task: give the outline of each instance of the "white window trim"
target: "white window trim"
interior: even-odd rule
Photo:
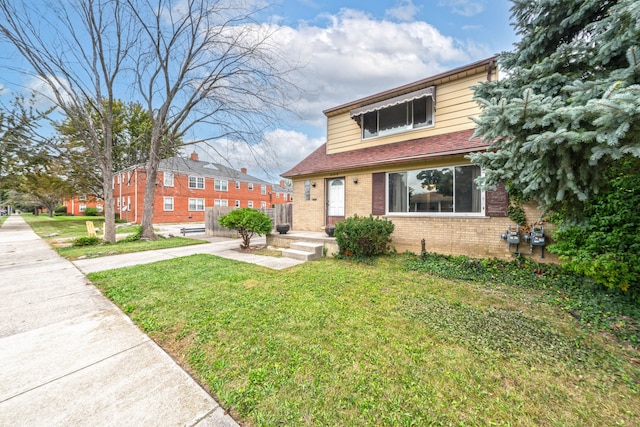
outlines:
[[[241,184],[240,181],[235,181],[235,189],[240,189]]]
[[[253,201],[249,200],[251,201],[248,201],[248,206],[249,208],[253,208]]]
[[[239,208],[240,206],[240,200],[235,200],[235,207]]]
[[[216,180],[218,179],[214,180],[214,191],[227,192],[228,192],[228,181],[226,180]]]
[[[174,211],[174,197],[164,197],[163,200],[163,211],[168,212],[170,212]],[[169,209],[167,209],[167,201],[170,200],[171,208]]]
[[[205,181],[204,177],[196,176],[189,176],[188,179],[188,188],[193,189],[205,190]],[[195,179],[195,186],[191,185],[192,178]],[[203,183],[201,187],[199,186],[200,182]]]
[[[170,172],[164,172],[163,181],[163,185],[166,187],[174,187],[174,174]]]
[[[265,185],[261,185],[261,195],[266,195],[267,193],[267,186]]]
[[[253,190],[254,188],[253,183],[249,182],[248,185],[248,190]]]
[[[203,198],[189,198],[188,201],[188,210],[194,212],[200,211],[204,211],[205,209],[205,199]],[[202,201],[202,207],[200,210],[198,205],[199,205],[198,201]],[[195,206],[196,207],[192,208],[192,200],[193,202],[193,206]]]

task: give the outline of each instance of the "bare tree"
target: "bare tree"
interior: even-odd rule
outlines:
[[[18,69],[18,71],[37,77],[45,84],[46,91],[42,91],[39,95],[48,97],[77,129],[82,129],[86,146],[95,160],[101,173],[95,175],[102,187],[105,206],[105,240],[115,242],[114,202],[112,188],[113,111],[116,84],[136,38],[134,27],[127,21],[131,16],[128,8],[118,0],[66,0],[46,2],[33,2],[26,0],[0,0],[0,41],[12,45],[27,64],[27,69]]]
[[[253,144],[261,137],[264,131],[278,121],[288,104],[299,92],[289,77],[296,69],[283,56],[274,39],[276,27],[258,23],[256,17],[264,10],[252,2],[241,0],[186,0],[179,2],[164,0],[127,0],[141,30],[135,77],[140,96],[144,101],[153,125],[149,158],[146,169],[146,182],[142,223],[142,238],[155,238],[152,225],[155,187],[160,160],[177,140],[196,142],[226,138]]]

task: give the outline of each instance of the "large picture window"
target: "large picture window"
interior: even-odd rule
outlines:
[[[421,98],[366,113],[361,116],[362,139],[392,134],[433,125],[433,101],[431,96],[426,96]]]
[[[388,173],[388,189],[387,212],[392,213],[456,213],[460,214],[475,213],[480,213],[482,209],[482,195],[475,183],[475,179],[480,175],[480,167],[473,165],[431,169],[423,169]]]

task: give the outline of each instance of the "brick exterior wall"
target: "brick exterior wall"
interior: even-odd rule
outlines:
[[[80,196],[77,196],[71,199],[65,200],[64,199],[63,204],[67,209],[67,215],[81,216],[85,215],[82,207],[87,208],[99,208],[99,215],[102,215],[104,211],[104,201],[98,200],[95,196],[87,195],[81,200]]]
[[[156,185],[154,201],[154,223],[199,222],[205,222],[205,210],[189,210],[189,198],[204,199],[204,207],[213,207],[216,199],[227,200],[228,207],[235,207],[237,199],[241,207],[249,207],[249,202],[253,202],[253,207],[261,209],[263,201],[268,208],[273,204],[290,203],[290,197],[284,193],[277,194],[274,190],[272,185],[266,185],[266,194],[262,194],[261,184],[253,183],[253,190],[249,190],[249,182],[240,182],[240,188],[236,190],[235,181],[227,180],[227,191],[216,191],[214,178],[204,177],[204,189],[189,188],[189,175],[174,173],[174,179],[173,186],[164,186],[164,172],[159,170]],[[142,218],[144,191],[146,183],[146,173],[144,169],[139,168],[134,170],[119,173],[115,176],[113,189],[115,208],[115,212],[120,214],[121,218],[131,222],[140,223]],[[173,210],[165,210],[164,197],[173,197]]]
[[[425,239],[427,252],[475,257],[511,259],[514,255],[510,251],[516,251],[516,246],[510,246],[499,237],[514,223],[507,217],[421,216],[400,216],[388,215],[384,216],[395,224],[395,229],[392,235],[392,244],[398,252],[408,251],[416,253],[421,252],[421,240]],[[304,201],[304,180],[294,180],[293,230],[321,231],[324,227],[325,199],[325,177],[318,176],[309,180],[316,183],[316,187],[311,187],[310,200]],[[372,172],[364,172],[345,174],[345,216],[350,217],[354,215],[367,216],[371,213],[372,197]],[[545,250],[543,259],[540,258],[541,250],[536,246],[531,256],[533,260],[540,262],[558,262],[557,256],[550,254]],[[533,224],[539,220],[540,213],[533,204],[524,207],[528,223]],[[551,223],[543,223],[548,244],[550,240]],[[530,252],[530,244],[522,242],[517,249],[522,252]],[[358,179],[357,185],[353,181],[354,177]]]

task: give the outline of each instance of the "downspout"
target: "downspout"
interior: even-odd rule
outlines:
[[[495,68],[495,63],[492,59],[492,61],[490,61],[488,66],[487,81],[490,82],[492,81],[492,74]]]
[[[135,188],[134,192],[135,206],[134,223],[138,224],[138,168],[136,168],[135,171]]]

